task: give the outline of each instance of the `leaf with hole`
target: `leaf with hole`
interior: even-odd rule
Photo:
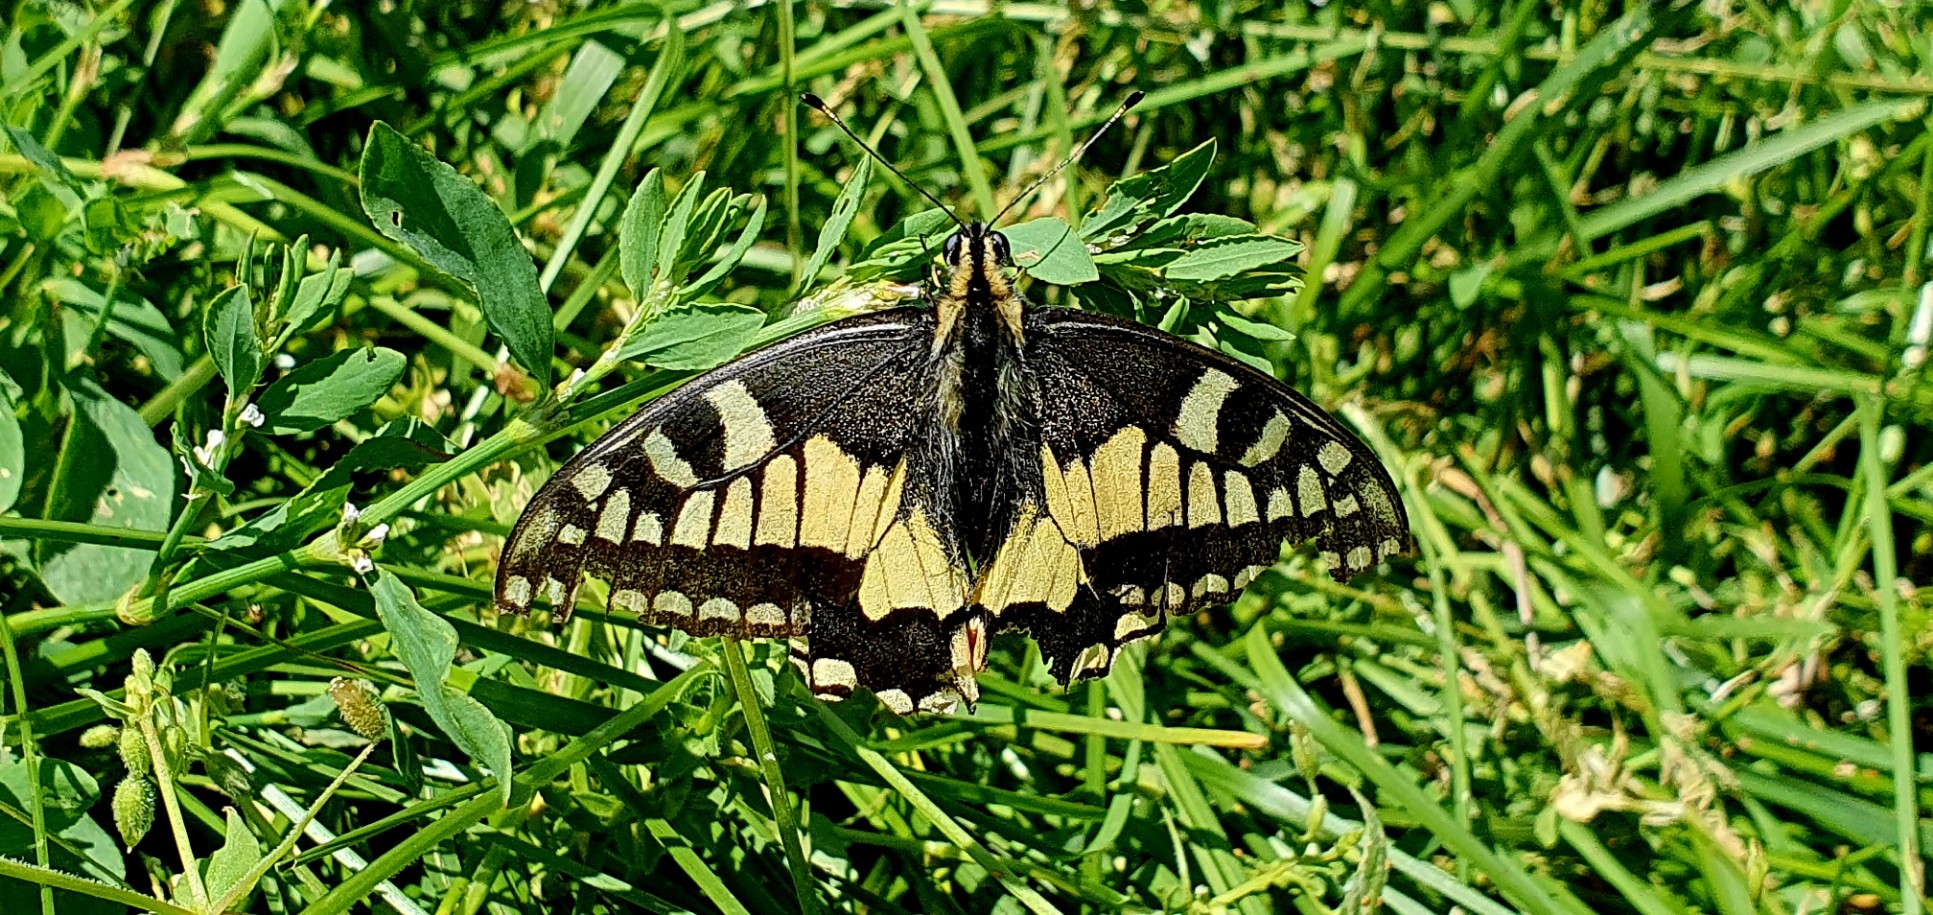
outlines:
[[[550,310],[539,282],[535,265],[504,214],[471,180],[380,121],[372,128],[360,163],[361,199],[366,215],[384,236],[408,245],[434,267],[470,285],[486,320],[516,361],[542,385],[548,387],[553,346]]]

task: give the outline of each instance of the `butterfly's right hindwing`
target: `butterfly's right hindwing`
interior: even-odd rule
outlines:
[[[567,463],[536,493],[506,543],[497,576],[497,605],[505,611],[524,612],[545,601],[567,615],[586,572],[611,584],[610,609],[697,634],[810,638],[811,648],[799,659],[815,692],[835,698],[867,684],[894,705],[914,704],[952,679],[951,632],[941,608],[963,601],[964,582],[951,582],[960,551],[952,541],[944,488],[926,485],[923,441],[929,427],[931,312],[898,309],[840,321],[785,341],[695,380],[650,404]]]

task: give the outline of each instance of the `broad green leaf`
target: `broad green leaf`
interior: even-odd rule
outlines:
[[[623,347],[616,358],[633,359],[663,369],[701,371],[716,367],[734,358],[752,342],[765,321],[765,313],[745,306],[721,303],[708,303],[681,307],[668,311],[656,319]]]
[[[658,251],[666,204],[662,177],[658,169],[653,168],[642,180],[632,194],[621,219],[619,236],[621,273],[626,286],[641,303],[650,294],[655,270],[658,263]]]
[[[1015,225],[1000,231],[1008,238],[1015,265],[1037,280],[1058,285],[1075,285],[1092,282],[1099,278],[1098,268],[1081,238],[1063,220],[1048,217]]]
[[[379,347],[368,349],[344,350],[303,366],[271,384],[258,399],[257,405],[267,419],[262,431],[270,434],[290,434],[312,431],[344,418],[373,403],[391,388],[401,375],[405,365],[405,359],[400,352]]]
[[[242,901],[253,888],[242,884],[261,860],[261,847],[247,824],[233,807],[225,809],[225,831],[224,844],[210,855],[205,874],[205,886],[212,902],[224,900],[232,891],[237,891],[234,902]],[[240,911],[240,906],[231,906],[228,910]]]
[[[4,513],[12,508],[18,496],[25,474],[25,459],[24,440],[15,412],[15,404],[7,386],[0,384],[0,513]]]
[[[76,407],[62,447],[47,517],[147,532],[166,531],[171,517],[176,486],[174,461],[135,410],[113,398],[92,381],[83,379],[67,391]],[[70,604],[112,601],[145,577],[152,557],[148,550],[93,544],[42,542],[37,546],[41,581],[62,601]]]
[[[550,310],[539,283],[536,266],[501,210],[471,181],[392,128],[379,122],[371,129],[360,167],[362,206],[372,222],[385,236],[407,244],[433,266],[471,285],[490,328],[501,338],[515,360],[543,386],[548,387],[553,346]]]
[[[695,297],[703,294],[723,279],[738,266],[752,246],[763,226],[767,210],[766,197],[760,196],[738,237],[730,248],[698,279],[679,290],[682,296]]]
[[[107,333],[131,346],[147,359],[156,376],[171,382],[182,373],[184,362],[178,337],[167,315],[150,302],[126,289],[116,291],[113,312],[108,316]],[[68,327],[70,333],[90,334],[99,321],[105,298],[102,293],[71,277],[59,277],[49,280],[43,287],[48,295],[63,304],[63,315],[73,321]]]
[[[510,730],[476,699],[448,684],[459,639],[451,623],[421,607],[408,587],[391,574],[375,572],[365,577],[381,621],[392,638],[392,648],[409,672],[433,721],[457,746],[498,779],[502,799],[506,804],[512,795]]]
[[[801,275],[799,291],[803,292],[813,287],[819,274],[836,251],[854,218],[871,174],[871,160],[862,156],[854,168],[853,173],[840,192],[825,223],[821,226],[816,247]]]
[[[1164,274],[1169,280],[1185,282],[1210,282],[1248,272],[1262,267],[1284,263],[1301,251],[1301,245],[1289,240],[1265,235],[1227,237],[1208,242],[1186,252],[1167,264]]]
[[[264,367],[264,357],[255,322],[253,301],[247,286],[235,286],[222,291],[209,303],[203,322],[203,337],[209,354],[236,401],[244,399],[258,381]]]
[[[97,781],[81,766],[65,760],[43,756],[38,759],[39,794],[33,792],[26,764],[8,747],[0,747],[0,799],[9,809],[26,811],[36,802],[41,805],[46,826],[50,833],[58,833],[82,817],[99,796]],[[9,817],[0,817],[0,854],[31,854],[34,835],[32,824]]]

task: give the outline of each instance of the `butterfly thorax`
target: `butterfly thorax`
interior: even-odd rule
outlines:
[[[1037,489],[1033,482],[1018,477],[1030,464],[1013,460],[1017,448],[1037,434],[1036,409],[1025,381],[1024,301],[1003,272],[1011,261],[1006,237],[978,222],[950,236],[944,248],[948,271],[943,284],[934,294],[936,321],[933,357],[940,380],[940,416],[956,433],[957,450],[948,458],[959,470],[955,501],[960,541],[974,565],[987,561],[1010,525],[1018,494]]]

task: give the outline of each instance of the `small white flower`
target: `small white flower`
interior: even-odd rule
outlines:
[[[354,551],[350,557],[350,563],[353,569],[359,574],[367,574],[375,569],[373,561],[367,553],[362,551]]]
[[[353,503],[345,501],[343,511],[343,521],[347,523],[354,523],[360,518],[361,512]]]
[[[265,422],[265,417],[255,404],[251,403],[246,406],[239,416],[239,420],[253,428],[261,428]]]
[[[390,529],[388,523],[379,523],[366,532],[361,542],[365,548],[374,549],[382,545]]]
[[[282,371],[287,371],[294,368],[296,364],[294,357],[287,353],[277,353],[273,360],[275,366]]]
[[[211,430],[207,432],[205,445],[196,446],[191,449],[195,460],[204,467],[210,469],[215,469],[215,460],[225,442],[225,435],[219,430]]]

